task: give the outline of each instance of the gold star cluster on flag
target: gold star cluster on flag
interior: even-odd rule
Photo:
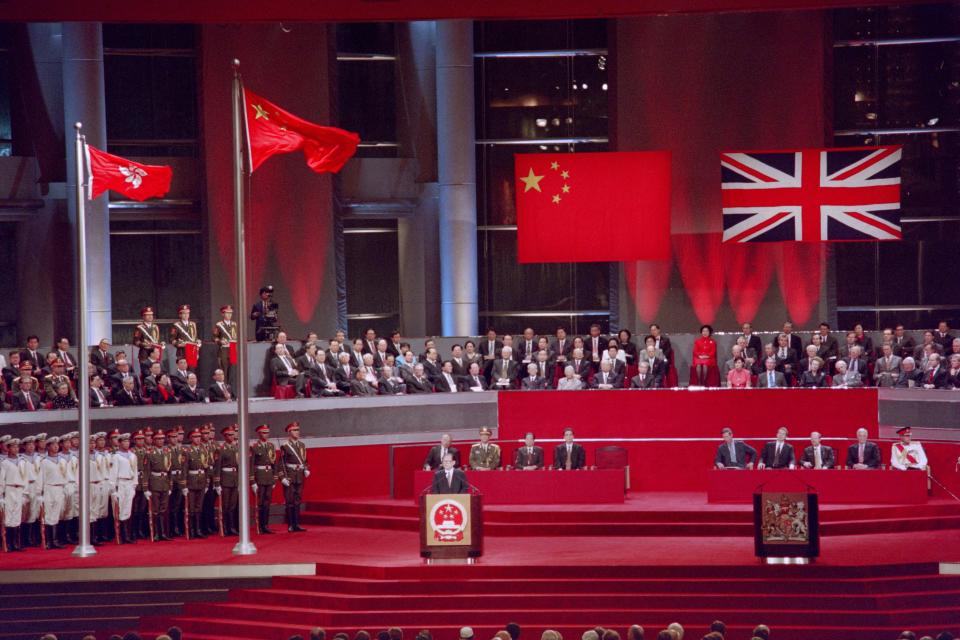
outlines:
[[[259,119],[261,118],[269,120],[269,113],[261,105],[257,104],[252,105],[256,112],[255,119]]]
[[[571,187],[567,182],[570,177],[570,171],[562,169],[559,162],[553,161],[550,165],[550,170],[554,172],[558,172],[562,183],[558,192],[551,195],[551,202],[559,205],[562,200],[561,194],[566,194],[570,193]],[[523,193],[533,190],[541,193],[545,193],[541,187],[541,181],[547,178],[547,174],[541,175],[537,175],[531,165],[526,176],[521,176],[520,179],[524,186]],[[549,180],[542,186],[546,186],[553,181]]]

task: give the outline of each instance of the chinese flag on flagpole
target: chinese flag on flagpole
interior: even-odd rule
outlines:
[[[302,119],[244,88],[244,102],[251,172],[255,171],[264,161],[276,154],[289,153],[302,149],[308,166],[317,173],[338,172],[355,153],[360,140],[358,134],[338,128],[318,125]]]
[[[85,150],[88,179],[88,199],[95,199],[110,189],[138,202],[154,197],[163,197],[169,190],[172,177],[172,170],[170,166],[149,165],[136,162],[110,154],[86,144]]]
[[[670,152],[620,152],[515,154],[515,180],[518,232],[518,259],[520,263],[664,260],[669,259],[670,237]]]

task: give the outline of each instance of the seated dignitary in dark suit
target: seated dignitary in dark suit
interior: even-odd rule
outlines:
[[[805,448],[801,458],[801,465],[803,468],[824,469],[832,469],[835,465],[835,456],[832,448],[821,444],[821,434],[815,431],[810,434],[811,445]]]
[[[525,437],[525,442],[524,446],[517,449],[514,458],[514,468],[524,470],[539,470],[544,468],[544,456],[543,449],[535,444],[535,437],[532,432],[528,432]]]
[[[659,387],[656,377],[650,373],[650,368],[648,360],[641,360],[638,366],[638,374],[631,379],[630,384],[630,389],[651,389]]]
[[[440,444],[433,446],[426,457],[424,463],[424,470],[434,470],[440,468],[444,457],[448,454],[452,455],[454,460],[454,467],[460,467],[460,451],[455,447],[451,446],[452,439],[449,433],[444,433],[441,437]]]
[[[553,457],[553,468],[559,470],[577,470],[586,467],[586,456],[584,448],[579,444],[574,442],[574,434],[573,429],[569,427],[565,429],[563,434],[564,442],[555,447]]]
[[[352,396],[375,396],[379,393],[377,389],[367,378],[367,369],[363,367],[355,369],[355,378],[350,387]]]
[[[528,375],[521,379],[520,390],[542,390],[546,389],[546,379],[540,376],[538,370],[538,366],[534,362],[527,365]]]
[[[186,384],[180,387],[177,395],[180,402],[185,403],[191,403],[204,402],[206,399],[206,391],[198,386],[197,377],[195,373],[188,373],[186,379]]]
[[[857,439],[857,443],[849,446],[848,450],[846,464],[848,468],[860,470],[873,469],[879,469],[881,464],[881,454],[878,446],[874,443],[868,441],[868,432],[866,428],[861,428],[856,431]]]
[[[601,362],[600,367],[600,371],[596,373],[591,384],[591,388],[605,390],[609,390],[622,388],[622,379],[613,372],[613,364],[609,359]]]
[[[462,378],[460,382],[461,390],[466,392],[471,391],[483,391],[487,390],[487,382],[482,374],[479,362],[471,362],[468,366],[468,374]]]
[[[786,380],[784,374],[777,370],[778,363],[776,357],[769,357],[764,360],[765,370],[759,373],[757,383],[757,388],[775,388],[786,387]]]
[[[785,468],[794,469],[796,460],[793,446],[785,441],[789,432],[786,427],[780,427],[777,432],[776,440],[765,444],[761,455],[761,459],[758,465],[758,469],[770,468],[773,469],[783,469]]]
[[[443,457],[442,464],[442,468],[435,473],[432,485],[431,492],[435,494],[459,494],[468,493],[470,486],[465,474],[461,469],[455,468],[453,455],[448,453]]]
[[[724,427],[721,432],[724,441],[719,446],[715,458],[715,468],[720,469],[753,469],[757,456],[756,450],[745,442],[734,439],[733,430],[729,427]]]

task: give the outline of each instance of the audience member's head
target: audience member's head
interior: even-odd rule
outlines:
[[[390,635],[388,631],[384,630],[377,633],[377,640],[390,640]],[[336,634],[338,635],[333,637],[335,638],[341,634]]]
[[[41,636],[40,640],[57,640],[57,636],[56,636],[52,634],[46,634],[42,636]]]
[[[642,626],[635,624],[630,626],[627,633],[627,640],[643,640],[644,636],[644,630]]]
[[[954,640],[955,636],[949,631],[944,631],[936,636],[936,640]]]
[[[722,635],[726,635],[726,624],[719,620],[716,620],[710,624],[710,632],[717,632]],[[827,328],[829,329],[829,325]]]
[[[510,622],[503,628],[510,634],[511,640],[518,640],[521,634],[521,628],[519,624],[514,622]]]
[[[391,640],[403,640],[403,631],[398,627],[391,627],[387,629],[389,636]]]
[[[756,626],[753,631],[753,636],[761,638],[763,640],[769,640],[770,636],[770,630],[768,626],[762,624]]]
[[[541,635],[541,640],[563,640],[561,634],[557,631],[550,629],[544,631]]]
[[[142,640],[141,636],[138,633],[134,632],[129,632],[124,635],[122,640]]]
[[[904,630],[899,634],[898,640],[916,640],[916,634],[909,630]]]
[[[182,629],[176,626],[171,626],[167,631],[167,635],[170,636],[171,640],[181,640],[183,636]]]
[[[609,629],[603,634],[602,640],[620,640],[620,634],[614,630]]]
[[[500,630],[493,636],[493,640],[511,640],[510,634],[505,630]]]
[[[296,634],[289,636],[288,640],[304,640],[303,636],[299,634]]]
[[[419,631],[416,637],[416,640],[432,640],[433,638],[432,634],[428,629],[424,629]]]
[[[679,622],[674,622],[667,626],[669,630],[676,632],[678,637],[678,640],[682,640],[684,635],[684,630],[682,626]]]
[[[326,636],[326,632],[324,628],[316,627],[310,630],[310,640],[325,640]]]
[[[365,630],[358,630],[354,637],[354,640],[371,640],[371,634]]]
[[[584,632],[581,637],[581,640],[600,640],[595,630],[591,629]]]
[[[459,632],[459,636],[460,640],[472,640],[474,637],[474,632],[472,628],[466,626],[461,628]]]
[[[674,640],[674,635],[670,630],[665,629],[658,632],[657,640]]]

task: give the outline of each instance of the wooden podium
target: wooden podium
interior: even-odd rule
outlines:
[[[483,554],[482,495],[478,493],[467,494],[423,494],[419,498],[420,544],[420,556],[428,562],[472,563]]]

